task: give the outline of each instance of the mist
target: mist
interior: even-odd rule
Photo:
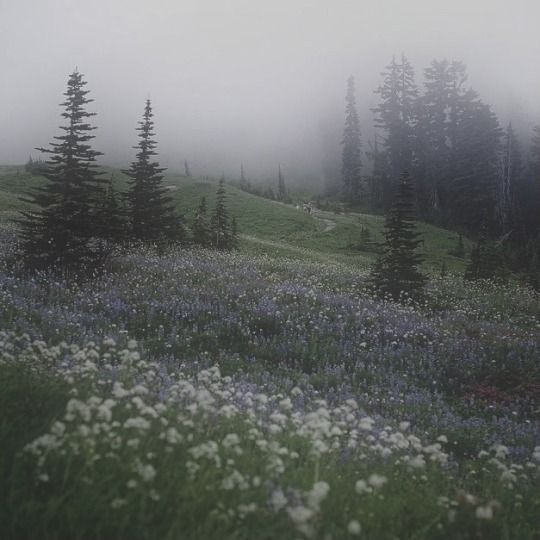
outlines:
[[[540,120],[540,40],[537,27],[540,19],[540,3],[536,0],[453,0],[381,0],[377,1],[241,0],[95,0],[90,3],[77,0],[0,0],[0,57],[3,79],[0,89],[0,163],[23,163],[38,145],[46,146],[59,131],[62,95],[69,74],[76,67],[85,75],[93,102],[89,109],[97,113],[95,148],[103,152],[102,164],[125,167],[134,157],[135,129],[148,96],[153,102],[160,163],[174,171],[181,171],[186,159],[195,175],[238,177],[241,161],[249,177],[262,180],[276,176],[279,162],[290,182],[317,187],[338,170],[346,78],[355,75],[364,150],[374,134],[372,108],[377,102],[376,89],[381,80],[380,73],[395,55],[405,54],[416,69],[416,83],[422,85],[422,71],[434,57],[461,60],[468,66],[469,83],[493,108],[502,124],[510,120],[524,133]]]

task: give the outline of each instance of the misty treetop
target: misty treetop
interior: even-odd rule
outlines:
[[[342,168],[343,194],[344,201],[353,205],[360,203],[362,192],[362,184],[361,171],[362,167],[361,152],[360,127],[358,115],[356,107],[355,88],[355,82],[354,77],[350,76],[347,82],[345,125],[342,142]]]

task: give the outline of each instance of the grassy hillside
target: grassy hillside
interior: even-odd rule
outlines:
[[[271,253],[306,260],[329,262],[333,260],[364,267],[372,262],[376,256],[376,249],[359,246],[361,229],[368,229],[373,242],[382,242],[383,236],[384,217],[353,213],[341,214],[319,211],[310,216],[291,205],[286,205],[247,193],[229,185],[227,189],[231,214],[237,219],[244,249],[253,253]],[[180,213],[191,223],[201,197],[206,197],[209,210],[213,207],[215,200],[216,182],[189,178],[175,174],[168,174],[165,179]],[[13,219],[17,211],[24,208],[25,204],[19,198],[42,181],[39,177],[28,175],[22,167],[0,167],[0,220]],[[426,257],[426,268],[438,272],[444,258],[449,269],[455,271],[463,271],[465,260],[452,256],[448,252],[455,248],[459,237],[456,233],[421,223],[420,227],[424,239],[423,250]],[[118,189],[122,191],[126,189],[128,179],[118,170],[103,168],[104,174],[113,175]],[[471,243],[465,240],[466,252],[470,249]]]

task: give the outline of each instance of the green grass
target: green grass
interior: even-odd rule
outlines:
[[[316,211],[312,216],[292,206],[259,197],[242,191],[229,184],[227,189],[230,212],[236,218],[241,236],[243,249],[253,253],[264,253],[317,262],[335,261],[362,267],[372,264],[377,255],[373,250],[363,250],[357,247],[362,227],[369,229],[373,240],[377,242],[383,242],[384,217],[358,213],[336,214],[330,212]],[[419,248],[425,253],[425,270],[435,273],[439,272],[443,259],[450,271],[463,272],[465,260],[449,255],[449,251],[455,248],[459,234],[420,222],[419,227],[425,243]],[[26,173],[23,167],[3,166],[0,170],[0,221],[12,220],[17,216],[17,212],[29,206],[19,199],[42,182],[41,178]],[[189,178],[176,174],[167,174],[165,180],[179,212],[183,214],[189,225],[193,220],[195,211],[202,196],[206,197],[210,212],[215,202],[216,181]],[[105,176],[113,175],[116,186],[121,192],[127,189],[127,178],[121,171],[107,167],[102,167]],[[464,238],[466,254],[470,251],[472,243]]]

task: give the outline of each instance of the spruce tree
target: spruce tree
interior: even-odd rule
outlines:
[[[516,202],[516,193],[520,180],[522,172],[521,153],[516,135],[511,124],[509,122],[503,138],[499,187],[497,195],[497,204],[498,218],[502,234],[510,232],[516,225],[520,218],[517,211]]]
[[[194,243],[203,247],[208,247],[210,244],[211,236],[210,229],[207,222],[207,211],[206,198],[203,196],[196,211],[195,217],[192,228],[193,238]]]
[[[389,296],[395,300],[400,300],[405,294],[409,297],[416,298],[420,296],[426,281],[425,276],[417,269],[423,260],[423,256],[417,252],[417,248],[420,243],[419,234],[416,230],[415,211],[415,193],[413,180],[407,171],[401,175],[394,202],[386,217],[385,224],[385,241],[382,254],[377,261],[372,271],[371,280],[377,292],[382,296]]]
[[[60,127],[65,134],[57,136],[48,149],[37,148],[50,156],[41,172],[48,182],[33,191],[25,201],[33,204],[35,209],[23,213],[23,219],[19,221],[21,229],[22,258],[28,268],[63,267],[77,267],[95,264],[101,255],[94,240],[98,234],[98,225],[94,215],[101,190],[101,181],[96,170],[95,160],[101,153],[92,149],[89,143],[94,137],[91,132],[95,129],[87,120],[96,114],[88,112],[85,107],[94,100],[87,98],[88,91],[82,74],[75,70],[69,77],[64,101],[61,105],[65,110],[61,115],[66,121],[66,125]]]
[[[500,141],[501,132],[496,115],[491,111],[490,107],[482,102],[474,91],[468,90],[462,97],[454,135],[454,145],[451,149],[452,160],[451,175],[445,190],[447,199],[446,204],[448,224],[477,234],[482,228],[484,219],[487,225],[488,235],[493,236],[497,231],[496,221],[497,189],[500,175],[499,171]]]
[[[211,221],[211,245],[217,249],[224,250],[231,250],[231,225],[226,205],[226,192],[224,180],[220,180],[216,194],[216,203]]]
[[[186,159],[184,162],[185,176],[189,178],[189,177],[193,176],[191,174],[191,171],[188,163]]]
[[[183,225],[180,218],[175,215],[172,200],[167,194],[167,190],[163,183],[163,173],[166,169],[160,167],[158,162],[152,160],[157,155],[156,144],[154,139],[151,101],[147,99],[144,111],[143,120],[139,122],[139,144],[133,148],[137,149],[136,159],[128,170],[124,171],[126,175],[130,177],[130,188],[127,194],[131,233],[133,239],[142,241],[159,242],[166,240],[180,240],[183,236]]]
[[[361,169],[362,165],[361,158],[360,125],[356,108],[355,91],[355,84],[354,77],[350,76],[347,82],[346,105],[345,114],[345,124],[342,142],[343,147],[342,154],[342,168],[343,198],[345,202],[355,205],[360,202],[362,193],[361,174]]]
[[[414,78],[414,69],[403,54],[400,62],[396,62],[395,57],[383,73],[383,82],[375,92],[380,95],[381,100],[379,104],[373,111],[376,115],[376,127],[382,128],[386,134],[385,141],[389,169],[388,174],[389,184],[385,190],[385,209],[390,206],[395,187],[399,180],[400,174],[405,170],[411,170],[413,165],[415,128],[417,116],[417,104],[418,92]]]

